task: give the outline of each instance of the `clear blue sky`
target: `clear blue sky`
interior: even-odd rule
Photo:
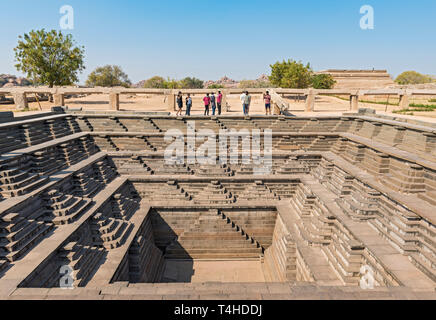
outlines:
[[[78,43],[86,47],[86,69],[80,78],[82,82],[95,67],[106,64],[119,64],[134,82],[157,75],[179,78],[186,76],[194,76],[204,80],[217,79],[225,75],[238,80],[256,78],[263,73],[269,73],[269,64],[288,58],[310,62],[315,70],[334,68],[385,68],[394,76],[406,70],[416,70],[423,73],[436,75],[436,0],[268,0],[118,0],[3,0],[0,12],[0,73],[20,74],[15,70],[13,49],[16,45],[18,36],[33,29],[59,29],[60,7],[67,4],[74,8],[75,28],[71,32]],[[375,13],[375,30],[361,30],[359,26],[361,6],[366,4],[373,6]]]

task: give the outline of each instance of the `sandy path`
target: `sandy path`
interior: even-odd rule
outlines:
[[[164,95],[122,95],[120,98],[120,110],[127,111],[145,111],[168,112]],[[331,96],[317,96],[315,103],[315,109],[312,115],[317,114],[325,114],[338,115],[343,112],[350,112],[350,102]],[[106,95],[89,95],[85,97],[66,99],[65,104],[72,108],[76,108],[80,107],[84,110],[109,110],[109,97]],[[228,95],[227,101],[231,108],[227,113],[223,107],[223,114],[234,115],[242,115],[242,106],[238,95]],[[290,112],[297,115],[311,115],[304,112],[305,106],[305,102],[302,97],[298,102],[291,97],[284,96],[284,100],[290,104]],[[398,109],[398,106],[364,103],[359,102],[359,108],[371,108],[376,110],[380,113],[386,113],[392,115],[392,111]],[[254,114],[261,115],[265,114],[264,104],[261,95],[252,95],[252,104],[250,110],[250,114]],[[205,112],[202,100],[203,95],[197,95],[193,97],[193,107],[191,110],[191,115],[201,115]],[[431,112],[423,112],[415,113],[415,118],[428,119],[436,119],[436,111]],[[40,102],[43,111],[49,111],[54,104],[47,101]],[[15,105],[0,105],[0,111],[15,111]],[[29,104],[30,111],[40,111],[38,103],[34,102]],[[22,115],[22,112],[17,113]]]

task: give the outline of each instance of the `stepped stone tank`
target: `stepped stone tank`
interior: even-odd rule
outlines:
[[[68,112],[64,113],[49,113],[23,120],[11,119],[0,126],[0,298],[66,298],[86,296],[97,299],[135,295],[140,298],[227,299],[239,298],[254,299],[296,298],[300,297],[346,299],[355,297],[435,299],[436,275],[436,128],[426,123],[411,123],[392,118],[365,114],[345,114],[340,117],[229,116],[182,118],[122,112]],[[171,142],[165,136],[167,129],[179,129],[185,137],[193,129],[191,121],[195,121],[197,131],[206,128],[217,133],[224,129],[259,129],[262,137],[268,129],[272,129],[272,157],[268,172],[255,174],[255,165],[238,160],[231,163],[202,164],[185,161],[172,165],[166,164],[165,151]],[[369,271],[373,288],[362,289],[362,279],[367,280]],[[240,140],[236,149],[244,153],[244,146]],[[196,142],[191,149],[199,149],[201,144]]]
[[[334,87],[337,89],[378,89],[385,88],[391,86],[395,84],[391,77],[386,70],[343,70],[332,69],[316,72],[319,74],[328,74],[332,76],[336,83]]]

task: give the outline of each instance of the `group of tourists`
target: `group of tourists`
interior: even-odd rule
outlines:
[[[212,92],[209,96],[208,92],[205,97],[203,99],[205,109],[204,111],[204,115],[209,115],[209,109],[211,106],[212,110],[212,115],[215,115],[217,107],[218,109],[218,115],[221,115],[222,104],[223,96],[221,92],[222,91],[218,91],[218,95],[217,96]]]
[[[182,116],[183,106],[183,97],[182,92],[179,92],[177,96],[176,101],[178,108],[176,115],[177,116]],[[188,92],[186,99],[185,98],[186,111],[185,115],[188,116],[190,116],[190,114],[192,106],[192,98],[190,94]]]
[[[221,115],[222,110],[223,94],[219,90],[217,96],[213,91],[210,95],[208,92],[203,99],[204,105],[204,115],[209,117],[210,107],[212,110],[212,116],[216,115]],[[241,103],[242,101],[243,114],[247,116],[249,113],[251,102],[251,96],[247,90],[240,97]],[[271,115],[271,97],[268,91],[265,92],[267,93],[263,95],[263,99],[265,104],[265,109],[266,115]],[[176,115],[178,116],[182,116],[183,106],[183,97],[182,92],[179,92],[177,96],[176,101],[178,108]],[[185,99],[186,111],[185,116],[191,116],[192,100],[192,96],[188,93]]]
[[[212,115],[216,114],[221,115],[222,109],[223,94],[219,90],[217,96],[212,92],[211,94],[207,93],[203,100],[205,109],[204,111],[204,115],[209,115],[210,108],[212,108]],[[183,106],[183,97],[182,92],[179,92],[177,96],[176,101],[178,108],[176,115],[178,116],[182,116]],[[191,116],[192,100],[192,96],[188,93],[185,99],[186,111],[185,116]]]
[[[248,91],[245,91],[245,92],[241,94],[240,99],[242,103],[243,110],[243,114],[247,116],[249,113],[251,102],[251,96]],[[265,109],[266,115],[271,115],[271,97],[268,90],[267,92],[266,90],[266,94],[263,95],[263,100],[265,104]]]

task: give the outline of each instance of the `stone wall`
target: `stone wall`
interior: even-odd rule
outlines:
[[[328,70],[317,72],[319,74],[329,74],[333,77],[336,82],[334,89],[375,89],[386,88],[395,84],[391,77],[386,70],[335,70],[331,69],[333,70]]]

